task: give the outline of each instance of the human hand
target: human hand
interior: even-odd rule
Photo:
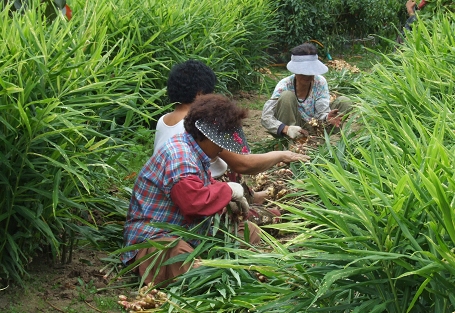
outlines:
[[[416,2],[411,0],[408,0],[406,4],[406,8],[409,15],[413,15],[414,13]]]
[[[307,155],[297,153],[289,151],[280,151],[282,154],[282,162],[287,163],[295,162],[299,161],[306,162],[310,161],[310,157]]]
[[[327,116],[327,121],[328,123],[337,127],[340,127],[343,116],[342,114],[338,114],[339,110],[338,109],[334,109],[329,112]]]
[[[242,200],[240,199],[244,197],[244,189],[241,184],[233,182],[227,182],[232,191],[232,200]]]
[[[287,126],[286,135],[290,137],[291,139],[295,139],[304,136],[308,137],[308,132],[300,127],[301,126]]]
[[[244,196],[238,203],[240,203],[242,215],[245,218],[247,218],[249,211],[250,207],[248,202]]]
[[[249,211],[249,206],[248,202],[245,197],[242,197],[240,200],[234,201],[229,202],[228,206],[230,210],[230,213],[234,215],[242,215],[245,219],[248,215]]]

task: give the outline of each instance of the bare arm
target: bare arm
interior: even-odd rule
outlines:
[[[219,155],[228,165],[234,172],[249,175],[255,175],[268,169],[280,162],[289,163],[298,161],[307,162],[311,159],[309,156],[288,151],[273,151],[262,154],[256,154],[242,155],[233,153],[226,150],[223,150]]]

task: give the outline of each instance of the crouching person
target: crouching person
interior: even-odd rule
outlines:
[[[315,128],[319,123],[326,124],[326,129],[329,134],[332,131],[338,132],[341,126],[343,115],[349,113],[352,109],[352,101],[343,95],[330,102],[330,96],[327,81],[322,75],[328,71],[328,67],[319,60],[316,46],[310,43],[305,43],[296,47],[291,50],[291,59],[287,64],[287,69],[293,74],[280,80],[276,86],[271,98],[264,105],[261,120],[262,125],[274,136],[286,136],[292,139],[296,139],[303,136],[314,135]]]
[[[145,277],[144,282],[156,285],[163,282],[167,283],[177,276],[186,272],[192,265],[188,263],[179,262],[163,265],[170,258],[185,253],[191,253],[198,242],[194,240],[173,237],[168,230],[152,226],[151,222],[171,223],[190,230],[210,216],[224,213],[229,203],[236,202],[238,209],[246,215],[249,210],[242,185],[232,182],[220,182],[213,179],[209,170],[210,160],[218,156],[224,149],[239,154],[249,154],[249,149],[241,124],[243,119],[247,117],[246,109],[238,107],[224,96],[213,94],[199,96],[184,120],[185,132],[171,137],[146,163],[138,175],[133,190],[124,230],[124,239],[125,247],[151,240],[160,243],[172,243],[159,257],[146,260],[139,265],[139,274]],[[129,264],[155,251],[154,247],[126,252],[121,255],[123,264]],[[249,243],[254,244],[260,242],[259,227],[248,221]],[[202,233],[207,232],[211,225],[207,223],[197,229]],[[244,224],[240,223],[237,230],[238,237],[243,236]]]

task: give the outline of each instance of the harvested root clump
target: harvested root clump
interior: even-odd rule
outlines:
[[[314,126],[312,127],[318,126],[319,122],[319,120],[314,118],[311,118],[308,123],[312,126]]]
[[[289,191],[290,190],[286,189],[286,185],[284,181],[280,180],[278,180],[272,183],[274,184],[270,186],[266,189],[267,191],[268,198],[273,200],[277,200],[285,196]]]
[[[261,191],[267,191],[267,199],[272,200],[277,200],[283,197],[290,192],[287,188],[286,180],[292,179],[294,175],[290,169],[286,168],[282,168],[268,173],[261,173],[255,176],[255,184],[252,189],[256,192]]]
[[[318,137],[323,136],[324,132],[325,122],[318,119],[312,118],[308,121],[308,123],[312,128],[312,135]]]
[[[256,272],[255,275],[257,279],[261,282],[267,282],[267,277],[258,272]]]
[[[307,147],[306,143],[307,139],[305,142],[297,142],[297,141],[293,144],[289,146],[289,150],[295,153],[302,154],[306,154]]]
[[[264,173],[258,173],[260,174],[256,175],[255,180],[256,185],[253,189],[254,191],[258,191],[265,190],[266,184],[267,186],[270,182],[270,178],[268,174]]]
[[[279,169],[274,172],[278,177],[289,179],[293,178],[294,174],[293,173],[290,169],[286,168],[281,168],[283,169]]]
[[[352,73],[359,73],[360,71],[360,70],[357,66],[353,66],[347,62],[343,60],[332,60],[327,62],[327,66],[336,70],[340,71],[344,69]]]
[[[134,312],[147,312],[148,309],[154,309],[158,308],[163,304],[168,301],[167,294],[154,288],[150,283],[139,290],[138,296],[136,296],[134,300],[128,300],[128,297],[124,295],[119,295],[119,299],[118,303],[131,313]]]

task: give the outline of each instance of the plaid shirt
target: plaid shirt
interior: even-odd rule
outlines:
[[[209,170],[210,160],[191,136],[186,132],[171,138],[160,148],[156,154],[149,159],[140,172],[134,186],[124,229],[124,242],[126,247],[143,242],[147,239],[155,239],[169,236],[168,230],[153,227],[148,223],[157,222],[172,223],[189,229],[200,223],[206,216],[184,216],[178,206],[171,198],[171,189],[184,178],[193,175],[200,179],[204,187],[214,183]],[[125,263],[134,258],[138,250],[122,253],[121,260]],[[224,190],[228,189],[227,202],[230,198],[230,188],[226,185]],[[187,195],[183,192],[178,192],[183,197]],[[190,201],[198,201],[195,199],[187,199]]]

